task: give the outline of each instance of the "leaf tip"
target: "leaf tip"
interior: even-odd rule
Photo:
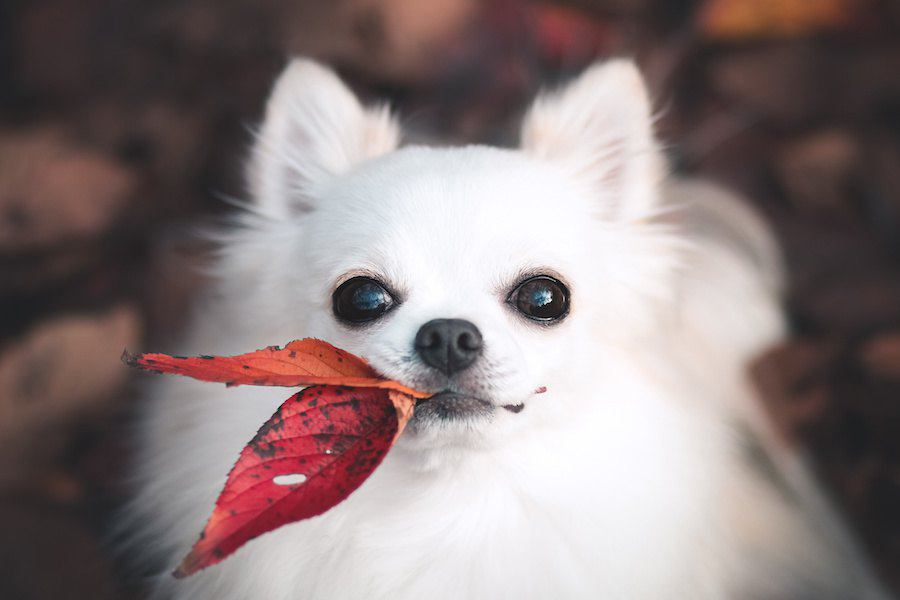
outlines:
[[[194,550],[192,550],[189,554],[184,557],[181,562],[170,574],[176,579],[182,579],[190,576],[203,568]]]
[[[185,578],[190,574],[184,569],[183,565],[179,565],[179,567],[175,569],[171,572],[172,577],[176,579],[181,579]]]
[[[120,358],[123,363],[128,366],[133,367],[139,366],[139,361],[141,357],[141,354],[132,354],[125,348],[124,348]]]

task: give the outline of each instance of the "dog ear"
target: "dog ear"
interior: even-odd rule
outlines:
[[[543,94],[536,100],[525,117],[521,133],[521,147],[526,153],[557,163],[589,185],[591,193],[598,197],[601,214],[626,219],[639,219],[653,212],[657,197],[656,185],[666,173],[662,158],[653,135],[651,107],[642,77],[633,61],[618,59],[593,65],[572,82],[558,90]]]
[[[277,218],[312,210],[315,204],[315,190],[317,185],[365,160],[395,150],[399,140],[399,127],[386,107],[364,108],[352,92],[344,85],[333,71],[311,60],[294,58],[279,77],[268,101],[264,120],[248,166],[248,179],[250,191],[262,212]]]

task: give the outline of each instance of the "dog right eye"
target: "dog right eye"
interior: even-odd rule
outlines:
[[[333,295],[333,312],[338,319],[352,323],[364,323],[378,318],[393,307],[395,301],[392,295],[376,280],[366,277],[359,276],[342,283],[335,291]]]
[[[538,275],[521,282],[508,297],[507,302],[523,315],[532,320],[547,323],[557,321],[565,317],[569,309],[569,291],[560,281],[545,275]]]

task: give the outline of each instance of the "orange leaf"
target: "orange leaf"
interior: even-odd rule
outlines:
[[[707,38],[730,40],[753,38],[787,37],[812,34],[821,31],[841,28],[850,25],[856,15],[862,11],[870,0],[706,0],[696,17],[701,30]]]
[[[282,348],[273,346],[245,354],[227,357],[211,356],[185,357],[154,353],[130,355],[126,352],[122,357],[126,363],[152,372],[180,374],[204,381],[225,383],[229,386],[248,385],[284,386],[288,387],[314,385],[341,385],[353,387],[368,387],[395,390],[417,398],[424,398],[431,394],[414,390],[394,381],[383,378],[363,359],[317,339],[308,338],[291,342]]]

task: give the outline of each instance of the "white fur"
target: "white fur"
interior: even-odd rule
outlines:
[[[540,98],[524,123],[522,149],[397,147],[397,128],[384,110],[366,111],[328,69],[300,59],[287,68],[271,98],[249,173],[258,209],[225,238],[215,290],[201,307],[182,353],[236,353],[307,336],[319,337],[366,357],[386,376],[421,385],[423,367],[410,360],[416,330],[433,317],[460,317],[478,324],[486,350],[468,383],[495,404],[526,403],[519,415],[498,408],[491,420],[450,422],[407,431],[375,474],[347,500],[321,517],[283,527],[252,541],[221,563],[179,582],[167,575],[195,540],[238,452],[290,391],[249,386],[232,389],[173,378],[159,381],[143,423],[139,467],[141,486],[131,511],[145,556],[163,556],[165,569],[154,588],[163,597],[232,599],[369,598],[608,598],[641,599],[881,597],[859,554],[795,455],[772,435],[743,376],[745,361],[783,336],[778,253],[763,224],[726,194],[705,184],[668,180],[650,127],[650,108],[639,73],[625,60],[596,65],[563,91]],[[344,327],[331,314],[331,292],[343,277],[360,272],[375,274],[392,284],[403,302],[383,320],[361,330]],[[503,300],[524,272],[550,270],[570,285],[572,313],[555,327],[539,327],[511,311]],[[747,446],[769,455],[771,474],[748,457]]]

